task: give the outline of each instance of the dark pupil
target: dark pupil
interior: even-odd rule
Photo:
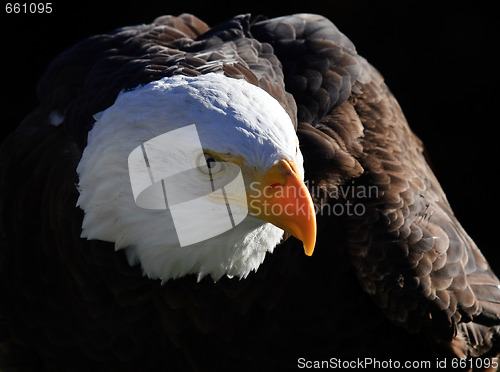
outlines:
[[[215,161],[216,163],[215,159],[211,158],[208,158],[206,159],[207,167],[211,169],[212,168],[215,166]]]

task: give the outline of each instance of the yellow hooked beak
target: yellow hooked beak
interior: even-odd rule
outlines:
[[[282,229],[303,242],[305,254],[311,256],[314,250],[316,239],[316,219],[315,210],[310,193],[302,180],[295,163],[291,161],[283,160],[277,163],[273,166],[252,186],[247,199],[250,215],[264,220]]]

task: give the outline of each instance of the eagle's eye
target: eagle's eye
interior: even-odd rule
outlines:
[[[222,161],[214,158],[212,155],[205,153],[198,155],[197,162],[197,166],[201,173],[207,175],[212,176],[224,170],[224,165]]]
[[[215,165],[216,161],[215,159],[210,157],[206,159],[206,163],[208,167],[208,168],[213,169],[211,168],[215,168],[216,164]]]

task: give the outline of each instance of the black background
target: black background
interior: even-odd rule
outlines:
[[[1,85],[2,93],[1,127],[2,133],[9,133],[37,103],[35,91],[37,82],[46,67],[57,54],[81,40],[94,34],[107,32],[121,26],[150,22],[159,15],[191,12],[212,26],[236,14],[249,12],[271,17],[299,12],[321,13],[331,19],[355,44],[359,53],[367,58],[384,76],[388,85],[399,101],[412,128],[423,141],[430,155],[435,172],[443,187],[458,218],[485,254],[496,271],[500,273],[500,254],[497,241],[500,229],[498,225],[499,195],[497,174],[498,122],[500,67],[498,50],[500,31],[495,2],[459,2],[455,4],[442,2],[412,1],[387,2],[371,1],[300,0],[283,2],[240,0],[224,2],[207,1],[198,3],[184,1],[80,2],[52,0],[52,14],[6,14],[4,1],[1,10]]]

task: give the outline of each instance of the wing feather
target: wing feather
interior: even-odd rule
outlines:
[[[366,207],[373,209],[378,217],[366,216],[358,217],[348,223],[351,228],[353,262],[358,269],[358,275],[362,285],[384,309],[389,318],[415,332],[427,332],[438,338],[452,350],[467,350],[465,354],[477,355],[479,345],[471,342],[480,338],[485,351],[491,346],[491,337],[496,337],[500,323],[498,303],[500,299],[499,281],[488,266],[487,261],[456,219],[443,191],[424,157],[421,143],[409,128],[399,106],[385,85],[376,78],[369,83],[359,85],[361,93],[357,94],[355,108],[365,129],[361,140],[364,151],[359,161],[368,176],[368,183],[377,186],[380,197],[368,202]],[[490,339],[486,342],[480,337],[468,338],[468,345],[457,348],[457,339],[453,338],[458,329],[464,330],[471,326],[475,332],[484,332],[483,336]],[[476,327],[484,316],[488,317],[490,325],[495,324],[494,328]],[[367,229],[370,233],[362,243],[356,237],[360,229]],[[417,288],[412,284],[407,288],[406,282],[414,283],[416,279],[420,283]],[[409,315],[401,317],[401,311]],[[415,300],[422,304],[416,307]]]

